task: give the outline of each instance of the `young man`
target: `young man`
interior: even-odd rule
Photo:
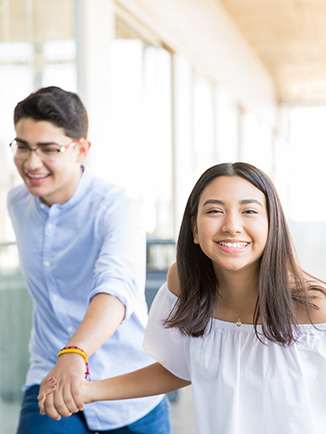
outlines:
[[[166,434],[171,432],[166,398],[156,397],[91,404],[83,409],[79,388],[85,372],[85,366],[89,367],[91,378],[95,380],[130,372],[154,362],[142,349],[143,334],[147,319],[147,312],[144,294],[145,260],[145,237],[136,215],[135,205],[121,189],[101,181],[92,175],[83,163],[90,149],[90,143],[87,139],[88,119],[85,108],[77,95],[55,87],[48,87],[31,94],[16,106],[14,114],[16,137],[10,145],[14,155],[14,162],[24,183],[8,192],[8,207],[16,237],[22,271],[33,300],[33,324],[30,342],[30,365],[26,380],[18,434],[57,433],[119,433]],[[39,384],[53,376],[58,379],[58,386],[47,400],[45,417],[40,415],[37,403]]]

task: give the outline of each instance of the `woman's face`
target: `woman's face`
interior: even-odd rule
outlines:
[[[221,176],[212,181],[203,191],[199,200],[197,217],[193,224],[193,238],[195,243],[200,245],[201,249],[212,261],[216,273],[225,271],[238,272],[247,269],[256,272],[259,261],[264,251],[268,235],[268,218],[265,194],[246,180],[238,176]]]

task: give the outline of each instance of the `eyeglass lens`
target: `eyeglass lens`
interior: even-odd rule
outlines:
[[[60,152],[63,147],[55,144],[38,145],[34,148],[32,148],[25,143],[15,140],[9,144],[14,154],[15,158],[21,159],[25,159],[30,156],[31,152],[35,152],[39,158],[44,159],[52,159],[56,157]]]

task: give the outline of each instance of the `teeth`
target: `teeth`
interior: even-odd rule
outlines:
[[[34,175],[30,174],[28,174],[29,177],[34,179],[38,179],[47,177],[49,175],[45,174],[46,175],[38,174]]]
[[[218,244],[219,244],[226,247],[238,248],[242,248],[247,246],[249,244],[246,242],[237,242],[239,243],[232,242],[234,243],[228,242],[218,242]]]

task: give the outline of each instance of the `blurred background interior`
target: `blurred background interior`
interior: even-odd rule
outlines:
[[[326,153],[326,0],[0,0],[0,165],[0,434],[13,434],[16,428],[22,386],[28,362],[28,339],[31,321],[31,302],[20,273],[15,241],[6,210],[6,196],[9,189],[21,181],[15,171],[8,143],[14,138],[12,115],[16,103],[41,86],[56,85],[78,93],[88,109],[90,120],[90,139],[93,144],[87,163],[102,178],[124,186],[142,203],[148,239],[147,297],[149,305],[175,256],[175,241],[186,200],[195,181],[205,169],[216,163],[242,160],[258,166],[271,176],[280,194],[301,264],[308,271],[326,280],[326,271],[323,248],[326,243],[325,163]],[[194,434],[190,388],[172,397],[174,434]]]

